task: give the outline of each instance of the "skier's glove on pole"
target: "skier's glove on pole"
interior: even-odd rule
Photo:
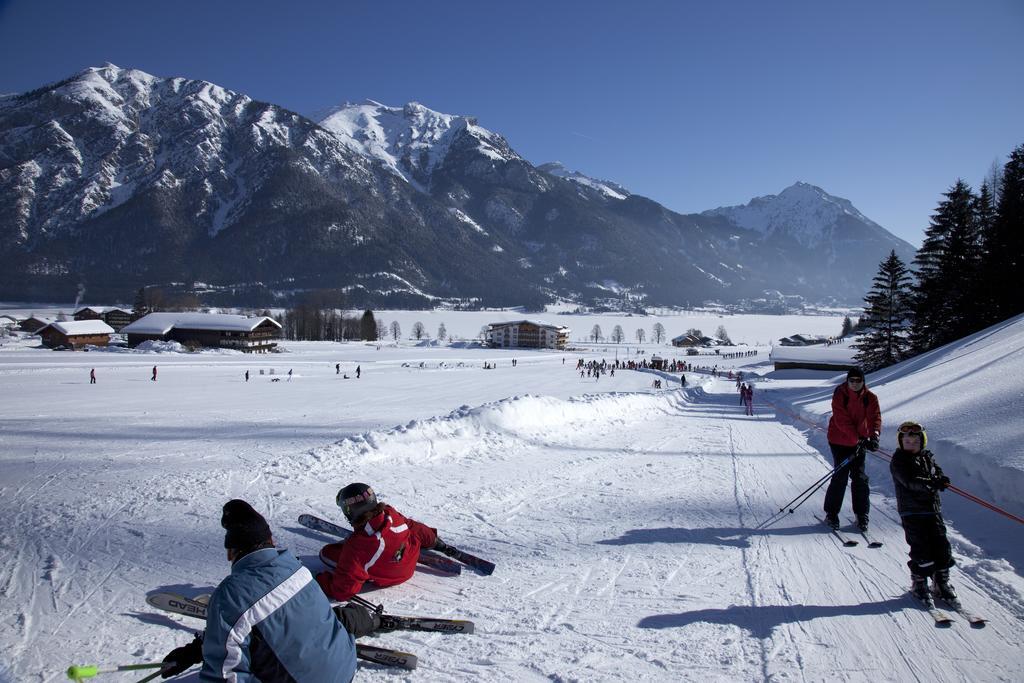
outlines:
[[[182,673],[195,665],[202,663],[203,659],[202,652],[202,638],[198,633],[194,640],[185,646],[179,647],[173,650],[162,660],[165,665],[173,665],[161,670],[161,677],[165,679]]]
[[[941,476],[935,480],[935,485],[939,491],[945,491],[949,487],[951,483],[950,479],[946,476]]]
[[[346,629],[356,638],[371,634],[379,628],[381,623],[380,617],[376,612],[372,612],[364,607],[353,602],[334,608],[335,613]]]
[[[874,452],[878,450],[880,445],[878,435],[874,435],[867,439],[865,446],[868,450]]]

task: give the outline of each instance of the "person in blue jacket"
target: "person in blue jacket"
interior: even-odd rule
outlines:
[[[224,505],[221,522],[226,531],[224,544],[232,566],[230,575],[223,580],[210,598],[205,632],[189,644],[171,651],[163,661],[170,666],[162,672],[163,679],[173,676],[201,663],[200,681],[216,681],[278,683],[347,683],[352,680],[356,667],[355,637],[371,633],[379,627],[379,617],[359,605],[351,604],[334,610],[310,572],[287,550],[276,548],[267,521],[246,502],[235,499]]]

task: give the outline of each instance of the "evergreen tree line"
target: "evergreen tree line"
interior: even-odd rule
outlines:
[[[855,358],[868,371],[884,367],[958,339],[1024,311],[1024,265],[1024,147],[1014,149],[1002,170],[996,166],[986,177],[976,194],[966,182],[958,179],[937,206],[910,270],[893,251],[881,264],[865,301],[865,314],[857,327],[864,333],[853,346],[859,350]]]

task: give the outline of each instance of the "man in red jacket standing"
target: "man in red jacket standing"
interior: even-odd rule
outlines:
[[[334,567],[333,572],[322,572],[316,578],[328,597],[338,601],[347,600],[357,593],[366,581],[385,587],[402,583],[412,577],[421,549],[433,548],[440,543],[435,529],[405,517],[389,505],[379,503],[373,490],[367,484],[353,483],[340,490],[336,500],[355,532],[343,542],[330,544],[321,549],[320,556],[326,565]]]
[[[860,440],[865,440],[867,450],[876,451],[879,446],[878,440],[882,424],[879,403],[875,394],[866,388],[864,372],[858,368],[852,368],[848,373],[846,382],[835,389],[832,400],[832,415],[829,422],[827,436],[836,469],[832,477],[825,496],[824,509],[826,524],[835,529],[839,527],[839,514],[844,498],[847,480],[851,481],[852,505],[859,529],[866,531],[868,527],[869,504],[869,489],[862,450],[859,456],[857,447]],[[838,467],[849,458],[853,458],[845,467]]]

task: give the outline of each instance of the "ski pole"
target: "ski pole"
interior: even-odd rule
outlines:
[[[864,443],[860,442],[854,454],[848,457],[810,486],[782,507],[774,514],[755,528],[760,529],[774,523],[788,507],[788,514],[793,514],[795,510],[808,500],[813,494],[823,486],[825,482],[833,476],[838,471],[849,464],[856,455],[863,453]]]
[[[82,680],[94,677],[99,674],[148,669],[160,669],[154,675],[142,680],[150,680],[161,673],[166,665],[162,662],[150,663],[124,665],[119,665],[112,669],[101,669],[95,665],[72,665],[67,670],[67,674],[68,678],[80,683]]]

